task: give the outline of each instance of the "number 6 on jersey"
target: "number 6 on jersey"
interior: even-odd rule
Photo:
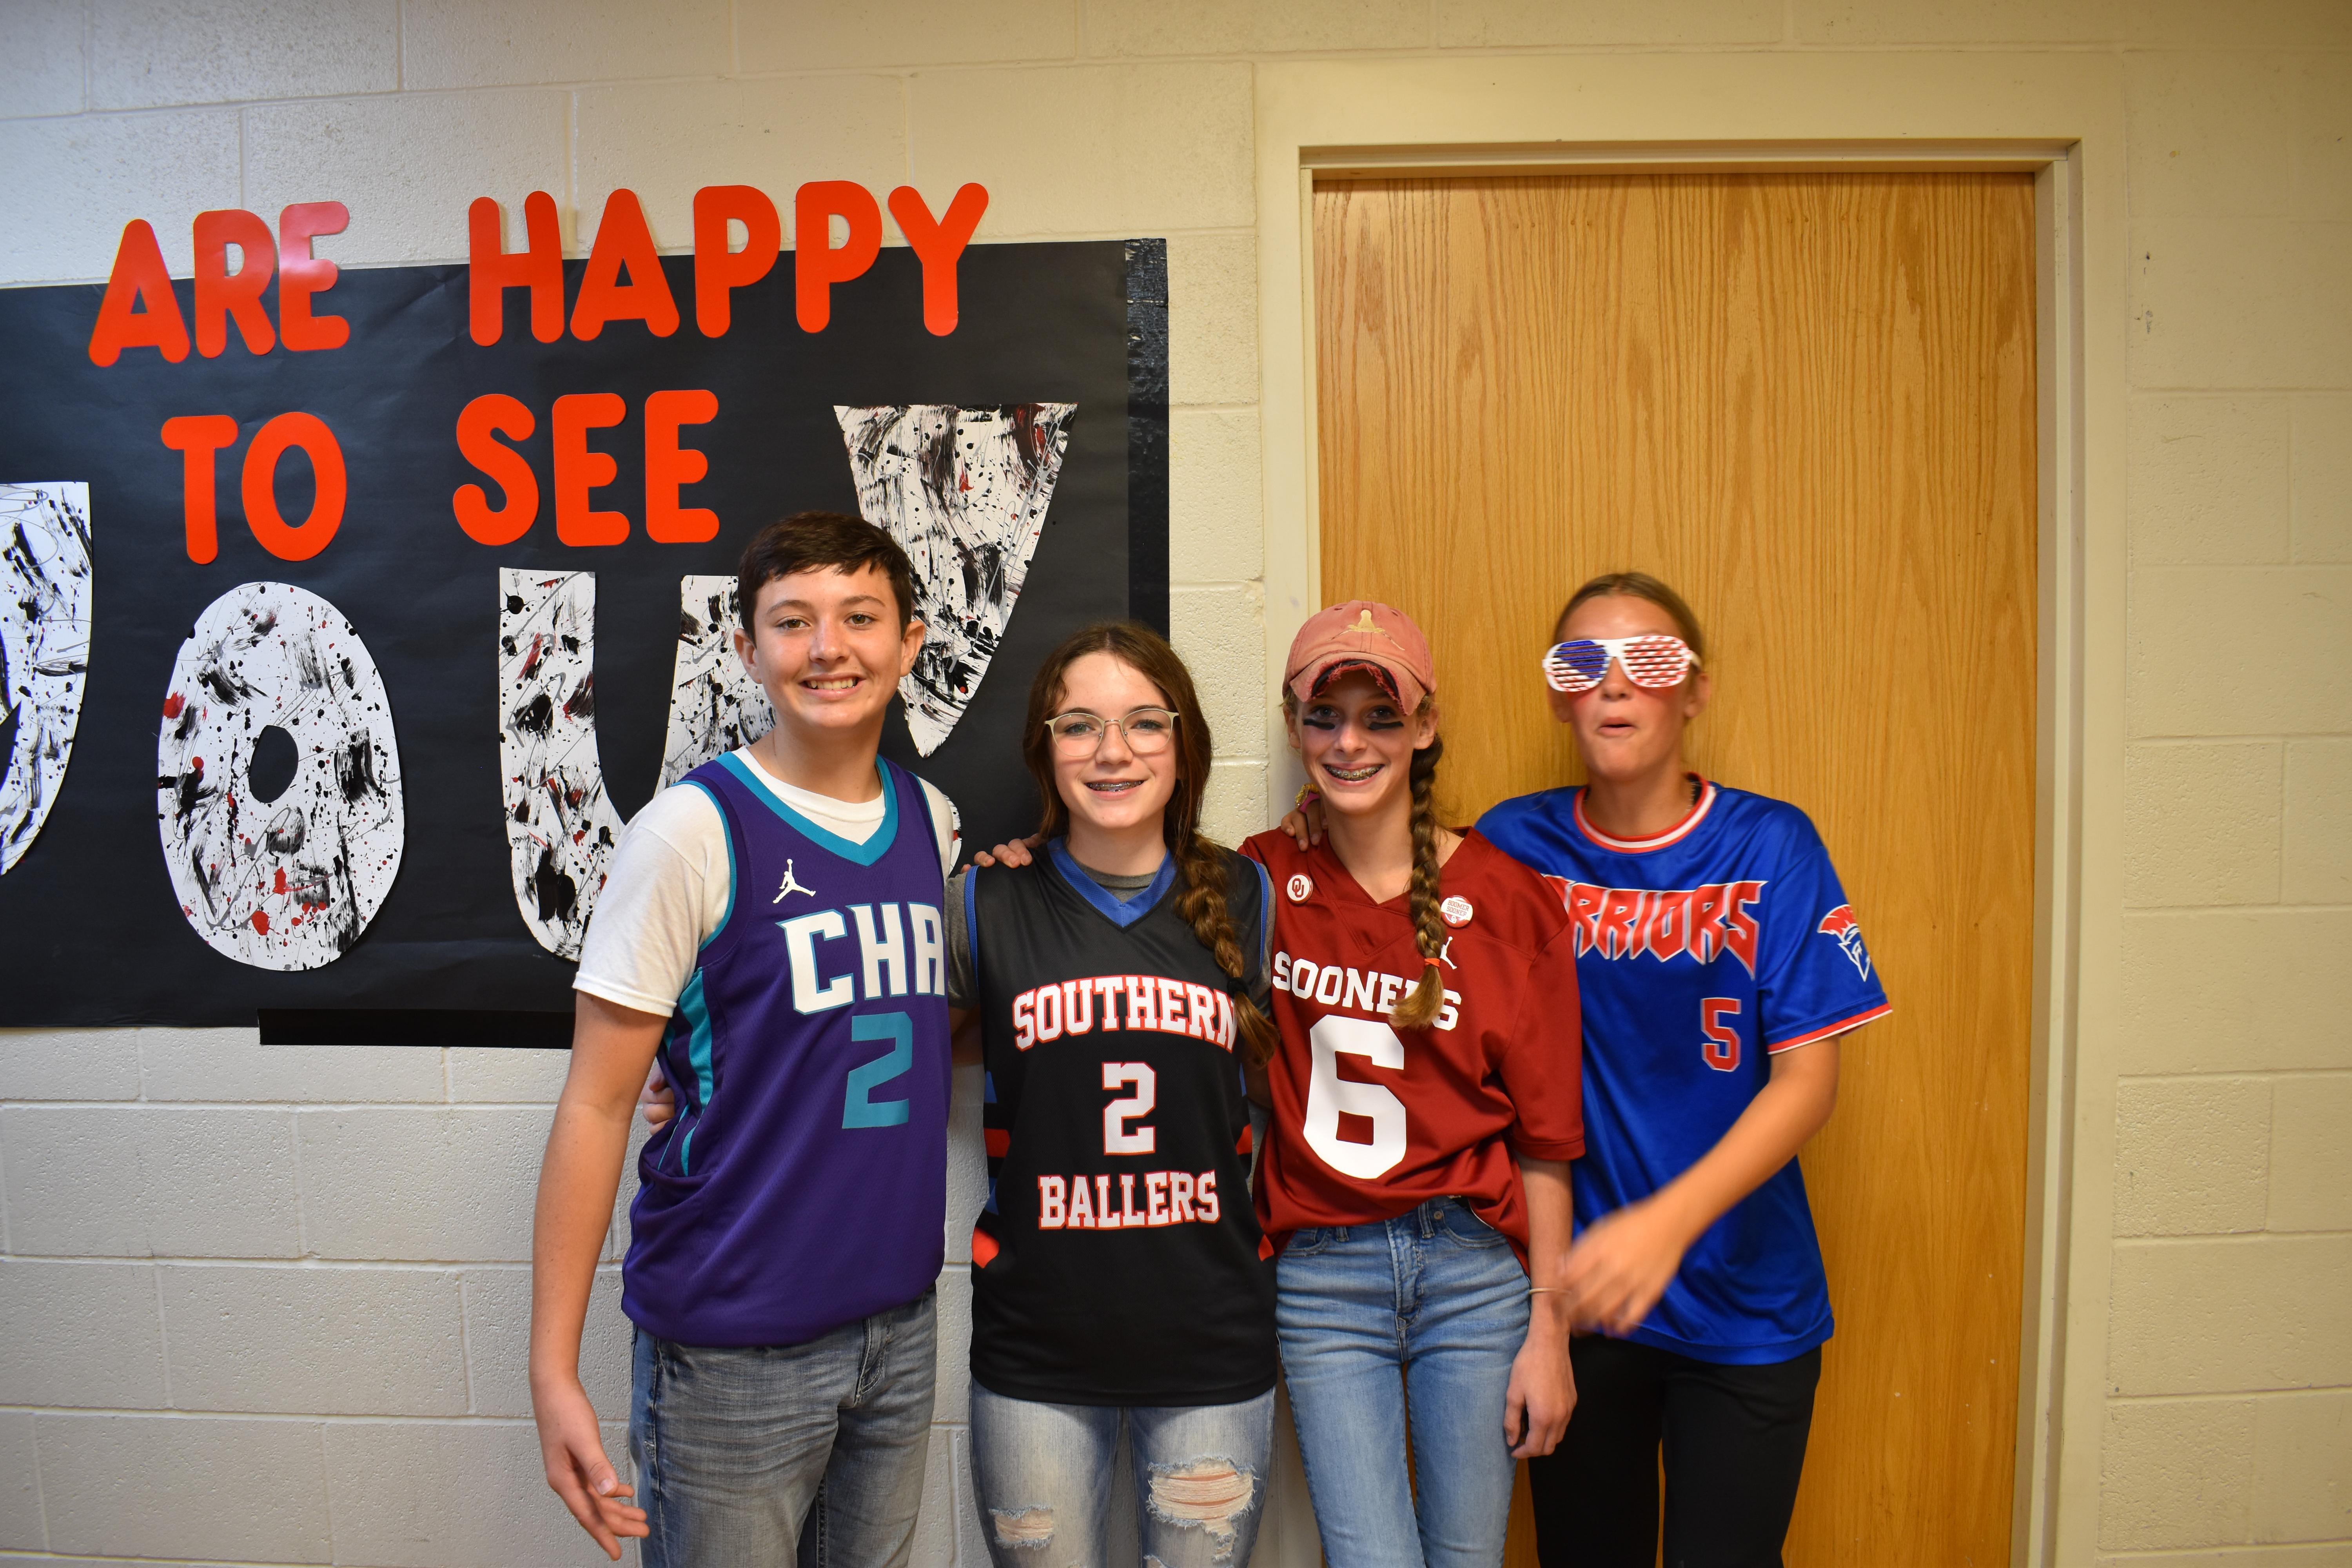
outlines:
[[[1404,1045],[1388,1024],[1360,1018],[1327,1015],[1311,1027],[1312,1070],[1303,1131],[1309,1148],[1331,1168],[1361,1180],[1381,1176],[1404,1158],[1407,1144],[1405,1107],[1391,1090],[1380,1085],[1342,1079],[1337,1075],[1338,1056],[1344,1054],[1364,1058],[1373,1067],[1400,1071],[1404,1066]],[[1368,1143],[1339,1139],[1339,1118],[1344,1113],[1364,1118],[1371,1122],[1372,1137]]]

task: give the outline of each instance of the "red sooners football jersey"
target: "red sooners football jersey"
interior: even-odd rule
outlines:
[[[1432,1027],[1397,1031],[1386,1016],[1424,971],[1405,897],[1376,904],[1325,846],[1303,852],[1281,831],[1255,836],[1242,851],[1267,866],[1274,893],[1273,1011],[1283,1042],[1268,1068],[1274,1114],[1255,1190],[1258,1218],[1276,1251],[1299,1228],[1382,1222],[1436,1196],[1459,1196],[1526,1254],[1528,1219],[1513,1150],[1534,1159],[1570,1161],[1584,1152],[1580,1089],[1580,1027],[1573,932],[1560,902],[1534,873],[1471,832],[1443,868],[1441,892],[1448,935],[1440,962],[1445,1001]]]

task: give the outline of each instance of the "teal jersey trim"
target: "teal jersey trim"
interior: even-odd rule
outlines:
[[[688,1057],[698,1088],[697,1112],[707,1111],[715,1088],[712,1059],[713,1036],[703,992],[703,974],[698,969],[681,994],[677,1006],[688,1026]],[[679,1174],[688,1174],[688,1154],[695,1128],[687,1128],[680,1141]]]
[[[726,843],[730,867],[730,890],[727,907],[720,920],[698,947],[706,949],[729,924],[740,889],[732,832],[728,821],[727,810],[715,790],[702,781],[690,779],[684,782],[706,794],[720,816],[723,837]],[[694,984],[699,984],[698,973]]]
[[[893,844],[898,825],[898,794],[891,775],[891,765],[884,759],[877,758],[877,768],[886,803],[884,820],[874,835],[864,844],[856,844],[832,832],[786,805],[740,757],[730,752],[718,760],[744,784],[757,799],[772,810],[782,821],[820,847],[859,866],[870,867],[877,863]]]

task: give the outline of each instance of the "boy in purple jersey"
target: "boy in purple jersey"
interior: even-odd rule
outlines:
[[[640,812],[619,847],[582,952],[572,1058],[541,1169],[535,1230],[530,1378],[548,1479],[583,1528],[616,1560],[621,1536],[643,1537],[646,1568],[779,1563],[894,1568],[908,1560],[922,1485],[936,1357],[932,1287],[941,1263],[950,1056],[942,888],[955,852],[952,809],[935,789],[877,757],[887,703],[922,644],[906,555],[880,529],[842,514],[804,513],[762,531],[743,555],[737,649],[777,714],[767,736],[698,769]],[[644,1147],[622,1305],[636,1326],[630,1439],[643,1507],[610,1466],[577,1368],[581,1331],[639,1088],[657,1054],[681,1109]]]
[[[1559,1448],[1529,1467],[1543,1568],[1648,1568],[1659,1552],[1658,1467],[1663,1442],[1664,1560],[1698,1568],[1778,1564],[1797,1490],[1832,1309],[1796,1153],[1832,1113],[1840,1037],[1890,1010],[1857,924],[1817,833],[1798,807],[1702,780],[1683,763],[1682,734],[1709,697],[1700,628],[1677,595],[1648,575],[1620,573],[1587,583],[1564,608],[1544,668],[1555,716],[1572,729],[1591,783],[1503,802],[1479,821],[1480,832],[1559,888],[1574,935],[1583,1013],[1586,1153],[1572,1168],[1577,1237],[1561,1278],[1583,1336],[1571,1347],[1580,1401]]]

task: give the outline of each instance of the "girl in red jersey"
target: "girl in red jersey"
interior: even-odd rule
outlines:
[[[1328,843],[1303,850],[1278,830],[1254,837],[1244,850],[1267,866],[1275,890],[1274,1014],[1282,1039],[1265,1077],[1273,1120],[1256,1181],[1255,1207],[1277,1261],[1276,1322],[1284,1368],[1326,1559],[1336,1568],[1494,1568],[1502,1558],[1517,1458],[1550,1452],[1575,1402],[1560,1275],[1570,1233],[1568,1162],[1582,1152],[1576,965],[1568,921],[1557,895],[1479,836],[1440,826],[1433,801],[1439,741],[1432,660],[1419,628],[1391,606],[1353,601],[1311,616],[1289,653],[1284,705],[1292,742],[1324,804]]]

